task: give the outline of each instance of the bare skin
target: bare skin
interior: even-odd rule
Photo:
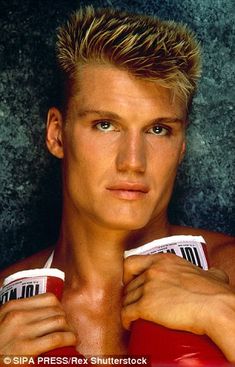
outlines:
[[[103,353],[110,353],[121,354],[126,352],[126,348],[128,341],[128,332],[125,331],[120,321],[120,315],[122,311],[123,297],[122,299],[123,287],[119,278],[119,284],[111,284],[107,289],[103,289],[103,298],[101,295],[100,302],[97,298],[97,288],[94,288],[94,294],[87,292],[81,296],[81,290],[75,290],[69,285],[65,287],[63,299],[61,305],[53,296],[45,300],[45,317],[49,322],[48,311],[50,307],[53,323],[58,322],[60,330],[67,331],[64,335],[60,334],[63,339],[51,340],[47,335],[39,347],[37,346],[30,354],[39,354],[59,345],[71,345],[76,343],[78,350],[84,354],[88,354],[97,349]],[[232,256],[234,256],[234,239],[229,236],[192,228],[188,227],[170,226],[170,235],[181,234],[203,235],[207,242],[207,246],[210,264],[218,263],[221,270],[226,271],[229,277],[230,283],[235,284]],[[49,248],[45,250],[13,265],[1,272],[1,279],[17,271],[32,268],[38,268],[43,267],[53,248]],[[35,316],[35,309],[41,312],[43,305],[42,300],[38,300],[36,304],[32,305],[27,301],[28,310],[33,310]],[[18,331],[20,323],[25,324],[25,316],[21,313],[16,321]],[[55,267],[63,267],[62,263],[57,264],[55,259],[52,266]],[[28,354],[28,346],[22,338],[22,344],[26,347],[25,354]],[[227,252],[227,248],[233,247],[233,253],[229,252],[229,256],[226,256]],[[213,257],[214,253],[219,253],[221,257]],[[126,327],[130,324],[127,316],[126,323]],[[61,324],[64,322],[65,327],[61,329]],[[112,291],[112,301],[110,301],[110,295]],[[129,284],[130,279],[130,275],[127,275]],[[203,332],[199,330],[192,330],[195,332]],[[33,297],[34,300],[42,296]],[[19,349],[19,342],[17,339],[17,346]],[[94,341],[96,341],[96,346],[94,349]],[[184,311],[185,309],[185,297],[184,299]],[[77,317],[78,313],[79,308],[79,318]],[[5,352],[9,353],[8,348]],[[19,305],[21,310],[23,306]],[[55,306],[55,310],[51,309]],[[137,317],[133,314],[133,318]],[[9,318],[5,320],[9,322]],[[55,332],[59,329],[55,328]],[[128,302],[128,299],[123,303]]]
[[[53,296],[8,302],[0,311],[0,354],[16,354],[19,341],[24,345],[29,354],[41,354],[46,345],[41,342],[46,340],[47,351],[59,346],[76,344],[78,350],[84,355],[113,354],[125,354],[127,350],[128,334],[127,329],[132,321],[140,317],[171,327],[209,335],[224,352],[228,359],[235,361],[234,351],[229,341],[235,334],[233,327],[227,330],[228,320],[235,324],[234,293],[224,272],[214,270],[207,272],[202,271],[183,260],[159,255],[140,259],[134,258],[123,262],[123,253],[125,249],[138,246],[154,239],[177,234],[201,234],[207,242],[210,263],[227,272],[231,283],[235,281],[232,265],[226,255],[228,246],[233,253],[232,244],[233,239],[228,236],[183,227],[171,226],[168,222],[166,214],[177,170],[185,152],[185,129],[186,111],[184,106],[178,99],[173,102],[170,90],[142,80],[137,80],[125,72],[112,67],[91,65],[83,69],[78,94],[71,98],[67,120],[63,121],[61,113],[53,107],[48,113],[47,146],[51,153],[63,160],[63,197],[64,201],[60,237],[56,247],[52,266],[63,270],[67,276],[61,305]],[[52,249],[48,249],[7,269],[0,274],[2,278],[16,271],[28,268],[43,267]],[[176,324],[170,319],[166,319],[164,314],[159,318],[155,311],[159,305],[159,291],[163,294],[162,302],[168,303],[176,286],[178,291],[174,292]],[[214,330],[214,322],[209,322],[211,306],[218,311],[223,338]],[[26,323],[28,332],[17,335],[15,326]],[[167,293],[163,292],[158,277],[159,272],[164,275]],[[186,293],[188,301],[188,313],[180,312]],[[38,317],[42,319],[40,332],[35,334],[35,327]],[[198,278],[197,294],[189,290]],[[196,326],[193,321],[200,310],[200,317]],[[46,317],[49,306],[51,311],[50,317]],[[172,273],[175,284],[171,283]]]

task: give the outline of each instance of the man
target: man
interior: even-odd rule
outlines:
[[[235,283],[235,278],[230,260],[234,254],[233,239],[224,235],[171,225],[167,218],[167,208],[171,195],[177,170],[185,151],[185,131],[187,123],[187,114],[199,74],[199,47],[191,34],[184,27],[171,22],[163,22],[147,17],[122,13],[112,10],[95,10],[89,6],[72,16],[68,24],[61,28],[58,35],[57,54],[64,84],[62,104],[49,110],[47,124],[47,145],[50,152],[62,160],[63,198],[63,209],[60,236],[54,250],[52,266],[63,270],[66,275],[65,287],[61,304],[53,295],[49,294],[9,302],[0,308],[0,354],[28,354],[37,355],[58,347],[73,345],[84,355],[126,354],[127,350],[129,325],[140,317],[174,329],[191,331],[197,334],[207,334],[218,346],[229,360],[235,361],[234,339],[235,335],[235,297],[231,284]],[[177,234],[202,234],[207,242],[210,262],[228,273],[231,283],[223,271],[212,269],[206,272],[171,254],[164,254],[136,257],[123,260],[123,251],[156,239]],[[42,267],[54,248],[50,248],[7,269],[1,274],[2,278],[18,270]]]

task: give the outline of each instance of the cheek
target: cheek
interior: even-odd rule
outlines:
[[[159,170],[159,174],[161,172],[165,174],[169,171],[169,173],[174,172],[176,171],[181,160],[182,154],[182,143],[180,144],[175,144],[169,141],[164,144],[160,144],[155,147],[151,151],[150,156],[150,160],[152,163],[152,169],[157,170]]]
[[[154,188],[154,194],[158,199],[160,194],[161,199],[165,202],[169,200],[172,192],[178,168],[180,161],[180,154],[181,150],[178,145],[178,147],[162,146],[154,155],[151,159],[152,163],[150,167],[150,175],[152,184]]]
[[[67,148],[65,151],[64,160],[64,173],[67,179],[75,184],[79,190],[86,190],[90,186],[95,184],[93,183],[99,184],[103,174],[108,170],[112,161],[105,145],[106,144],[101,144],[96,139],[89,137],[85,134],[81,134],[77,133],[68,139]]]

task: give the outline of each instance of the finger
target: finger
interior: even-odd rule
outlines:
[[[142,274],[138,276],[128,283],[126,287],[124,289],[124,294],[128,294],[127,293],[140,287],[145,283],[146,277],[145,273],[142,273]]]
[[[77,344],[77,339],[74,333],[70,331],[71,332],[57,332],[49,334],[33,340],[32,343],[32,348],[36,351],[37,355],[41,354],[54,349],[67,346],[72,346]]]
[[[11,311],[9,310],[23,309],[28,310],[26,309],[38,308],[40,304],[40,307],[61,305],[60,304],[60,303],[55,295],[51,293],[47,293],[39,295],[38,295],[23,299],[11,300],[0,307],[1,314],[7,312]]]
[[[39,321],[55,316],[60,316],[65,317],[65,311],[63,310],[61,305],[57,306],[56,304],[56,306],[52,306],[35,309],[36,310],[24,311],[25,313],[26,311],[26,318],[28,314],[28,316],[27,320],[29,320],[30,315],[31,317],[30,322]]]
[[[17,354],[13,351],[17,348],[21,353],[21,355],[26,355],[37,356],[49,351],[57,348],[76,345],[77,343],[77,339],[74,333],[70,332],[57,332],[48,334],[39,338],[33,339],[27,339],[19,340],[16,347],[13,343],[10,347],[8,354],[10,355]]]
[[[24,339],[28,337],[32,337],[32,338],[54,331],[70,330],[69,329],[65,316],[64,312],[52,313],[49,318],[45,309],[43,310],[39,310],[40,317],[37,317],[38,312],[15,310],[10,312],[6,314],[1,323],[1,330],[8,330],[8,337],[13,338],[20,338]]]
[[[143,287],[139,287],[127,293],[125,297],[124,298],[123,302],[123,306],[127,306],[128,305],[136,302],[142,297],[143,293]]]
[[[46,318],[43,320],[39,320],[36,322],[26,323],[25,324],[25,318],[19,321],[24,321],[21,324],[17,323],[15,325],[11,325],[11,330],[10,327],[9,322],[7,323],[8,320],[5,321],[8,327],[8,336],[11,339],[16,338],[23,340],[32,339],[46,335],[50,333],[62,331],[72,331],[68,324],[64,316],[62,315],[54,315],[51,317]],[[1,327],[4,327],[3,323]]]
[[[121,316],[122,324],[125,329],[129,330],[132,322],[140,318],[140,315],[138,309],[138,305],[137,303],[133,303],[126,306],[124,306],[121,312]]]
[[[124,260],[124,269],[123,280],[124,284],[127,284],[132,280],[138,275],[145,271],[153,263],[155,256],[156,255],[134,255],[136,256],[131,256]]]
[[[37,322],[35,322],[28,324],[24,327],[23,336],[24,337],[29,337],[33,338],[40,337],[47,334],[55,332],[64,331],[71,331],[71,329],[68,324],[64,316],[62,315],[54,315],[52,316],[44,319]]]
[[[21,318],[23,322],[24,323],[32,323],[36,321],[41,321],[50,317],[57,316],[61,316],[65,317],[65,313],[61,307],[56,306],[52,307],[47,307],[30,310],[12,310],[7,313],[3,319],[3,323],[5,317],[9,323],[12,314],[13,314],[13,318],[19,323]]]
[[[22,299],[12,300],[6,303],[0,307],[0,322],[9,312],[16,311],[30,311],[38,309],[40,305],[41,310],[44,307],[55,307],[62,308],[61,304],[53,293],[46,293],[42,294],[28,298]]]
[[[187,267],[198,268],[186,260],[174,254],[170,253],[157,253],[159,254],[141,255],[137,255],[128,257],[124,261],[124,269],[123,280],[124,284],[127,284],[138,275],[142,273],[153,265],[162,264],[163,268],[168,269],[173,266],[181,266]]]

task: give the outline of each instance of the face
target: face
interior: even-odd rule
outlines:
[[[184,106],[177,100],[173,101],[170,90],[147,81],[137,79],[127,73],[114,67],[87,65],[80,74],[79,91],[69,102],[67,119],[64,123],[58,110],[52,109],[48,117],[48,146],[52,153],[63,159],[64,203],[66,209],[70,208],[80,221],[86,220],[110,229],[129,230],[141,228],[154,218],[166,215],[166,211],[171,194],[178,166],[184,153],[184,140],[186,111]],[[59,136],[51,145],[50,141],[55,135]]]

